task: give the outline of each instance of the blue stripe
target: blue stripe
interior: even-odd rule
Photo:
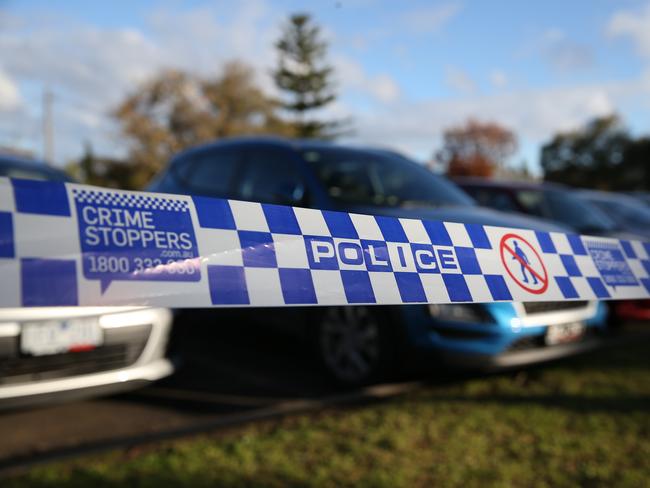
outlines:
[[[348,303],[376,303],[374,292],[370,281],[368,272],[363,271],[344,270],[340,272],[345,293]]]
[[[402,301],[408,303],[422,302],[426,303],[427,301],[426,295],[420,278],[418,273],[404,272],[395,272],[394,274]]]
[[[13,187],[16,211],[24,213],[59,216],[71,216],[66,187],[64,182],[41,181],[35,180],[13,179],[11,181]]]
[[[375,216],[375,219],[384,237],[387,242],[400,242],[405,243],[409,242],[407,237],[399,220],[391,217]]]
[[[76,269],[76,262],[72,260],[26,258],[21,260],[21,293],[23,306],[78,306],[78,293]]]
[[[535,233],[543,253],[558,253],[555,246],[550,235],[550,233],[546,232],[536,231]]]
[[[483,225],[477,224],[465,224],[465,227],[472,242],[474,248],[487,249],[492,249],[489,239],[486,233]]]
[[[564,298],[568,299],[579,298],[579,295],[572,283],[569,277],[555,277],[556,281],[564,297]]]
[[[512,296],[509,290],[504,278],[500,275],[484,275],[485,280],[492,296],[493,300],[512,300]]]
[[[577,255],[587,255],[587,252],[583,244],[580,236],[575,234],[567,234],[567,238],[574,254]]]
[[[442,274],[443,280],[447,289],[449,297],[452,302],[473,302],[472,297],[465,280],[463,276],[458,274]]]
[[[248,305],[250,302],[246,282],[244,268],[239,266],[208,265],[207,269],[208,281],[212,304],[217,305]]]
[[[340,212],[326,211],[322,211],[322,214],[330,232],[332,237],[358,239],[359,237],[349,214]]]
[[[204,228],[235,230],[236,227],[232,211],[227,200],[203,197],[193,195],[192,199],[196,209],[200,226]]]
[[[14,233],[13,218],[12,214],[9,212],[0,212],[0,257],[5,258],[11,258],[15,257]]]
[[[290,207],[270,204],[262,204],[262,208],[271,233],[275,233],[296,235],[300,235],[301,231],[294,212],[294,208]]]

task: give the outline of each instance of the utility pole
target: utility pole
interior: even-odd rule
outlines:
[[[54,155],[53,121],[52,112],[52,107],[54,96],[47,86],[43,93],[42,105],[43,141],[43,158],[46,163],[49,164],[53,163]]]

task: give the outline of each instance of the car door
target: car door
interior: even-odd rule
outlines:
[[[241,167],[237,173],[233,185],[233,198],[243,200],[263,203],[296,206],[309,206],[309,197],[304,176],[301,170],[300,161],[292,150],[270,144],[255,144],[244,149]],[[251,321],[261,321],[284,332],[304,334],[305,330],[304,324],[308,319],[309,314],[308,309],[299,307],[277,307],[269,309],[258,309],[244,314]]]

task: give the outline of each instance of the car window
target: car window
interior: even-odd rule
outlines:
[[[612,231],[617,229],[617,224],[595,206],[578,198],[573,195],[558,191],[547,191],[544,196],[552,219],[570,226],[580,232],[605,232]]]
[[[549,218],[549,212],[545,205],[544,195],[542,191],[536,190],[520,190],[516,192],[517,200],[522,207],[526,209],[526,213],[537,216]]]
[[[65,173],[45,168],[42,170],[36,169],[29,167],[21,167],[12,165],[0,166],[0,176],[3,176],[13,178],[17,178],[39,180],[62,181],[69,181],[71,180]]]
[[[519,209],[509,193],[496,189],[488,189],[479,188],[475,189],[469,190],[470,193],[481,206],[485,206],[503,211],[512,212],[517,212]]]
[[[241,159],[240,152],[233,148],[219,148],[217,149],[208,149],[189,156],[187,160],[176,166],[176,173],[179,179],[193,190],[199,192],[219,196],[224,196],[231,193],[231,181]]]
[[[18,178],[40,180],[47,180],[51,179],[49,173],[28,170],[12,167],[4,168],[0,173],[3,176],[14,178]]]
[[[267,147],[258,149],[252,149],[246,152],[245,161],[236,183],[235,197],[240,199],[268,203],[289,204],[300,203],[304,194],[304,184],[295,161],[293,160],[290,152],[278,148]]]
[[[395,207],[433,207],[455,205],[467,206],[475,204],[471,198],[455,186],[408,159],[386,152],[378,152],[332,148],[308,149],[303,152],[303,157],[314,169],[317,177],[333,201],[348,204]]]
[[[611,217],[629,226],[650,226],[650,212],[640,204],[623,200],[588,199],[589,202],[595,205]]]

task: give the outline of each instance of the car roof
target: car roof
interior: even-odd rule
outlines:
[[[614,192],[601,191],[597,190],[581,190],[578,194],[592,200],[611,201],[623,201],[638,205],[638,200],[632,196]]]
[[[214,148],[218,148],[241,145],[270,145],[298,151],[312,150],[339,149],[368,152],[404,157],[398,152],[389,148],[381,148],[339,143],[325,140],[313,139],[293,139],[277,136],[243,136],[231,137],[220,139],[193,147],[179,153],[177,156],[186,156]]]
[[[476,177],[453,177],[450,179],[460,186],[491,188],[500,188],[516,190],[547,190],[551,191],[556,190],[563,190],[567,188],[566,186],[560,184],[548,182],[515,181],[499,180],[495,180]]]
[[[57,175],[60,179],[71,180],[70,176],[60,169],[49,166],[46,162],[11,154],[0,153],[0,167],[5,166],[9,166],[46,174]]]

